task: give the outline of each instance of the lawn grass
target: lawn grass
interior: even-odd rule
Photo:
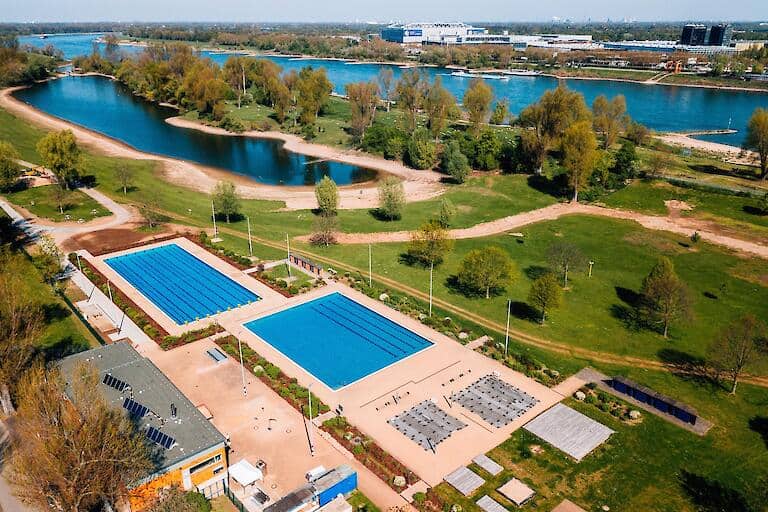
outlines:
[[[637,180],[627,187],[611,194],[602,200],[606,205],[656,215],[667,215],[665,201],[674,200],[684,201],[694,209],[680,212],[683,216],[713,221],[720,225],[734,230],[748,236],[768,237],[768,214],[761,212],[760,199],[752,197],[739,196],[680,187],[663,181],[644,181]]]
[[[505,470],[495,478],[473,465],[473,468],[488,482],[468,500],[444,483],[436,489],[449,504],[459,503],[464,510],[477,510],[472,501],[487,493],[502,504],[512,505],[494,490],[513,477],[523,480],[537,492],[534,502],[523,508],[550,510],[566,497],[588,510],[599,510],[605,504],[613,511],[661,511],[666,512],[708,510],[746,511],[735,503],[717,508],[713,496],[726,497],[725,488],[754,500],[758,480],[767,474],[768,448],[760,433],[750,427],[768,402],[768,390],[745,386],[734,398],[722,390],[707,387],[658,372],[644,372],[642,379],[662,389],[673,387],[677,396],[700,408],[701,413],[715,422],[715,427],[705,437],[700,437],[642,410],[642,423],[632,425],[621,421],[593,405],[567,399],[566,404],[616,431],[608,441],[578,463],[523,429],[516,431],[508,440],[489,452],[490,457],[504,466]],[[709,499],[709,503],[696,505],[694,497],[699,492]],[[541,446],[542,453],[531,454],[531,445]],[[695,477],[708,479],[705,483]]]
[[[304,286],[310,286],[316,280],[304,272],[295,268],[295,267],[290,270],[290,277],[287,264],[280,264],[265,271],[263,275],[268,276],[285,281],[286,283],[299,289]]]
[[[380,509],[374,504],[359,490],[354,490],[347,499],[347,502],[351,505],[354,512],[380,512]]]
[[[718,329],[747,310],[761,317],[768,315],[768,288],[760,283],[760,275],[767,273],[763,260],[751,260],[736,256],[725,250],[702,242],[691,246],[688,239],[668,233],[646,230],[631,222],[591,216],[570,216],[521,228],[523,239],[504,234],[480,239],[458,240],[443,264],[435,269],[434,292],[436,297],[501,324],[505,321],[507,298],[513,301],[513,327],[550,339],[580,347],[622,355],[664,360],[678,352],[701,357]],[[651,330],[629,328],[623,316],[631,309],[628,302],[659,255],[669,256],[676,266],[678,273],[689,286],[694,307],[694,321],[673,327],[669,341]],[[532,279],[547,266],[545,255],[547,249],[554,241],[567,241],[579,246],[584,254],[595,263],[593,277],[589,279],[583,271],[572,272],[570,285],[561,308],[551,312],[545,326],[538,325],[537,316],[525,303]],[[520,275],[504,294],[490,299],[467,297],[450,288],[448,281],[456,272],[462,259],[470,250],[495,244],[506,250],[515,262]],[[428,271],[402,263],[400,257],[406,250],[406,244],[376,244],[373,249],[373,271],[413,287],[428,291]],[[327,248],[310,248],[318,255],[334,258],[359,268],[368,268],[368,254],[357,246],[335,246]],[[750,272],[758,271],[749,281]],[[707,298],[706,292],[717,298]]]
[[[95,218],[112,215],[111,213],[86,194],[78,190],[66,191],[62,201],[63,213],[59,208],[55,192],[58,185],[48,185],[24,189],[6,194],[7,199],[14,204],[24,208],[36,216],[58,222],[67,221],[77,221],[78,219],[91,220]]]

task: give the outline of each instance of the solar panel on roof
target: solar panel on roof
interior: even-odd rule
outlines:
[[[123,406],[131,415],[139,417],[144,417],[148,413],[149,409],[145,406],[129,398],[126,398],[123,403]]]
[[[109,374],[105,374],[103,381],[103,383],[121,392],[129,385],[127,383],[121,380],[116,378]]]
[[[146,431],[146,435],[150,440],[166,449],[170,449],[172,447],[176,444],[176,440],[162,432],[154,427],[150,426]]]

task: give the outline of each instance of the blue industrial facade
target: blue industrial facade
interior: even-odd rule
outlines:
[[[608,383],[612,388],[621,393],[631,397],[640,402],[645,403],[664,413],[671,415],[680,420],[690,424],[695,425],[699,414],[692,408],[686,405],[623,377],[618,376],[612,378]]]

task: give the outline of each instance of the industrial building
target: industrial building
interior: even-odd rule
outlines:
[[[683,27],[680,39],[680,44],[690,46],[717,46],[726,47],[730,46],[733,32],[732,27],[728,24],[723,23],[714,25],[709,28],[702,24],[688,24]]]
[[[150,361],[142,356],[128,343],[123,341],[83,352],[67,357],[60,362],[60,370],[70,390],[72,381],[79,375],[78,370],[84,365],[93,367],[99,378],[98,390],[107,403],[122,410],[133,419],[154,450],[154,472],[131,486],[128,506],[133,511],[143,510],[156,498],[158,491],[174,484],[185,490],[196,490],[210,497],[222,492],[227,483],[227,451],[225,438],[161,371]]]
[[[388,26],[381,31],[381,38],[387,41],[403,44],[460,44],[467,37],[488,34],[487,29],[473,26],[458,22],[449,23],[419,23],[397,24]]]

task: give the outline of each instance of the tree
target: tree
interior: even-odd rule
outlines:
[[[489,128],[485,128],[475,140],[474,148],[473,163],[476,169],[487,170],[493,170],[498,168],[500,164],[499,160],[501,155],[502,145],[495,131]]]
[[[469,164],[468,159],[461,150],[459,143],[453,139],[445,147],[441,156],[441,161],[440,166],[443,172],[449,175],[456,183],[463,183],[469,175],[471,170]]]
[[[153,190],[148,193],[143,203],[140,205],[139,209],[142,216],[147,223],[149,229],[153,229],[159,222],[162,217],[159,211],[160,205],[159,197],[156,191]]]
[[[357,141],[362,140],[365,130],[371,126],[373,122],[376,110],[376,106],[379,100],[378,93],[378,88],[376,84],[372,82],[362,82],[346,84],[346,93],[348,97],[351,111],[350,127],[353,135]]]
[[[626,101],[623,95],[618,95],[609,101],[605,95],[600,95],[594,101],[592,106],[593,118],[593,123],[595,131],[602,134],[604,139],[604,148],[609,149],[616,141],[620,133],[626,128],[628,121],[628,117],[626,113]]]
[[[118,182],[123,191],[126,196],[128,188],[132,188],[133,177],[133,173],[130,167],[124,163],[119,163],[115,169],[115,175]]]
[[[649,129],[643,125],[635,121],[631,121],[628,126],[626,130],[626,134],[627,139],[631,140],[636,146],[641,146],[646,144],[650,135]]]
[[[561,84],[556,89],[546,91],[538,102],[528,106],[521,112],[519,122],[524,127],[530,128],[530,133],[524,132],[522,141],[526,150],[532,157],[530,162],[540,162],[538,169],[540,173],[546,153],[553,145],[557,144],[567,128],[580,121],[591,121],[591,115],[582,95],[570,90],[566,86]]]
[[[219,181],[215,187],[213,193],[213,202],[217,213],[225,216],[226,222],[229,223],[231,216],[238,215],[240,211],[240,203],[235,184],[229,181]]]
[[[11,189],[16,183],[21,174],[21,168],[17,161],[20,157],[14,146],[8,142],[0,140],[0,191]]]
[[[667,338],[670,325],[679,319],[690,317],[691,306],[689,293],[687,288],[677,275],[670,259],[662,256],[644,279],[641,288],[641,311],[650,322],[660,324],[663,329],[663,337]]]
[[[68,386],[57,369],[46,371],[40,366],[28,373],[20,386],[20,404],[16,418],[15,433],[11,462],[11,479],[21,499],[39,509],[66,511],[80,511],[101,509],[104,504],[115,505],[129,494],[128,486],[137,482],[148,474],[152,468],[144,434],[138,432],[130,417],[119,409],[107,404],[100,392],[99,374],[92,365],[83,364],[73,368]]]
[[[486,299],[490,298],[491,293],[499,292],[512,283],[516,273],[515,267],[509,256],[502,248],[494,246],[488,246],[483,248],[470,251],[461,262],[456,278],[457,283],[463,289],[475,293],[483,293]]]
[[[616,152],[615,159],[612,169],[612,172],[617,175],[618,179],[625,180],[633,177],[635,173],[635,164],[637,160],[637,154],[635,144],[629,140],[625,140],[622,144],[620,149]]]
[[[388,67],[382,67],[377,76],[377,80],[379,87],[379,92],[381,97],[386,103],[387,112],[390,112],[391,102],[391,97],[394,80],[394,74],[392,68],[387,66]]]
[[[406,130],[410,132],[416,129],[418,111],[423,105],[425,93],[425,81],[420,71],[416,69],[411,69],[403,72],[395,87],[395,95],[397,102],[397,106],[406,112]]]
[[[440,209],[438,217],[438,221],[440,225],[446,228],[450,227],[451,224],[456,214],[456,208],[452,202],[446,197],[442,197],[440,205]]]
[[[457,116],[457,108],[454,96],[443,87],[441,77],[437,76],[432,85],[427,88],[424,100],[424,109],[427,115],[429,129],[436,142],[447,125],[448,120]]]
[[[599,155],[597,151],[597,140],[589,122],[581,121],[570,126],[564,133],[562,139],[563,163],[568,172],[569,184],[574,191],[573,202],[578,202],[578,194],[580,189],[587,184],[590,176],[598,160]]]
[[[442,263],[445,255],[453,249],[453,241],[445,227],[436,221],[430,220],[421,225],[419,229],[411,234],[411,239],[407,249],[407,254],[409,259],[429,268]]]
[[[335,182],[328,176],[324,176],[317,184],[315,188],[315,193],[318,204],[318,208],[321,214],[328,216],[332,215],[336,215],[338,206],[339,199],[338,188]]]
[[[509,114],[509,104],[507,100],[502,100],[497,102],[491,115],[490,120],[491,124],[499,125],[503,124],[505,120]]]
[[[379,200],[378,214],[386,220],[396,220],[400,218],[402,214],[402,210],[405,204],[405,193],[402,181],[393,176],[389,176],[380,181],[378,188]]]
[[[759,156],[762,181],[768,177],[768,109],[762,108],[757,108],[752,115],[748,123],[746,137],[743,148],[755,151]]]
[[[746,314],[724,327],[713,341],[709,348],[709,358],[716,369],[727,374],[731,380],[731,394],[735,394],[739,378],[744,369],[759,359],[765,358],[768,347],[766,343],[766,325],[751,314]]]
[[[315,70],[310,66],[304,68],[299,72],[296,87],[298,93],[297,98],[297,105],[299,109],[299,119],[302,124],[306,125],[310,125],[314,123],[320,111],[327,102],[333,89],[332,85],[328,79],[324,68],[320,68]]]
[[[576,245],[569,242],[559,241],[549,246],[546,253],[547,262],[563,276],[563,287],[567,289],[569,271],[575,271],[584,267],[587,263],[587,259]]]
[[[485,122],[489,115],[491,103],[493,99],[493,93],[489,85],[482,79],[478,78],[474,78],[465,93],[463,99],[463,104],[468,113],[469,120],[475,133],[479,132],[481,124]]]
[[[21,376],[32,363],[35,352],[35,346],[44,326],[44,314],[41,306],[29,291],[29,286],[24,282],[25,270],[22,256],[8,252],[0,252],[0,408],[5,416],[14,414],[15,410],[13,397],[17,395],[17,385]]]
[[[561,304],[562,298],[562,291],[554,274],[548,272],[537,278],[532,284],[528,296],[528,302],[541,311],[541,324],[545,322],[547,311],[557,307]]]
[[[49,189],[51,192],[52,197],[56,203],[59,209],[60,214],[64,215],[64,206],[67,196],[67,191],[62,183],[55,183],[51,185],[50,184]]]
[[[407,163],[412,167],[416,169],[431,169],[437,163],[437,149],[436,145],[431,139],[428,131],[424,127],[419,127],[413,131],[406,148]]]
[[[648,160],[648,168],[647,172],[650,177],[657,178],[661,177],[673,164],[672,159],[666,152],[658,151],[653,151]]]
[[[35,259],[35,264],[42,276],[44,281],[49,284],[55,289],[58,277],[61,273],[62,269],[62,254],[53,237],[49,233],[40,234],[39,241],[39,246],[40,250]]]
[[[43,165],[53,172],[59,182],[65,189],[69,189],[79,177],[78,167],[81,160],[81,151],[78,146],[74,135],[71,130],[64,130],[57,132],[51,132],[38,141],[37,146],[37,151],[41,158]]]
[[[334,215],[322,212],[315,220],[313,229],[313,233],[310,238],[310,242],[314,245],[321,245],[327,247],[336,243],[336,234],[338,230],[338,218]]]

